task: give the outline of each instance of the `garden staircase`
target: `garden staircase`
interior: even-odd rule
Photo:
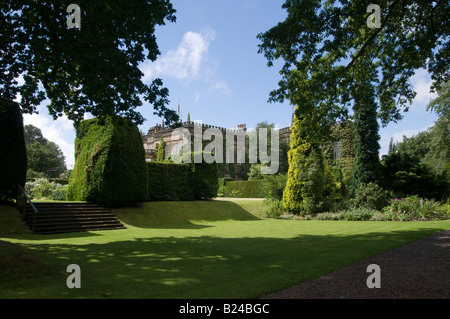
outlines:
[[[117,218],[110,209],[94,204],[86,203],[57,203],[42,202],[38,203],[28,203],[25,210],[24,219],[25,223],[36,233],[41,234],[48,234],[103,230],[124,229],[125,227]]]

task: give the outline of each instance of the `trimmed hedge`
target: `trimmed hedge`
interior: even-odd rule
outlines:
[[[27,163],[27,156],[24,136],[23,119],[20,109],[17,103],[11,102],[4,99],[0,98],[0,201],[7,201],[17,198],[17,185],[24,187],[26,179]]]
[[[265,198],[266,196],[264,190],[264,186],[265,180],[255,180],[253,181],[231,181],[226,183],[225,188],[224,197],[250,198]]]
[[[205,162],[199,163],[194,163],[194,153],[191,154],[192,164],[161,162],[148,162],[148,194],[147,201],[183,201],[209,199],[217,196],[219,186],[218,181],[218,171],[216,162],[209,164]]]
[[[67,194],[68,200],[88,201],[112,207],[126,206],[145,201],[148,195],[147,170],[145,159],[145,152],[142,142],[142,138],[136,125],[129,120],[115,115],[101,120],[97,118],[83,121],[77,125],[77,136],[75,142],[75,153],[76,161],[73,173],[70,179]]]
[[[147,162],[148,174],[148,194],[147,201],[188,201],[194,199],[192,188],[190,184],[191,167],[187,164],[180,164],[160,162]]]
[[[192,159],[190,166],[191,166],[191,176],[190,181],[193,192],[194,200],[209,199],[217,196],[219,186],[218,181],[218,168],[217,163],[207,163],[203,161],[202,163],[194,163],[194,157],[196,153],[192,153],[191,159]]]

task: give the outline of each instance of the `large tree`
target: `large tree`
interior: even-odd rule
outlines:
[[[355,118],[364,116],[364,112],[375,112],[383,125],[402,119],[402,112],[407,110],[415,95],[410,79],[417,69],[424,68],[429,71],[433,80],[433,89],[439,88],[441,84],[449,79],[449,45],[448,41],[449,29],[448,16],[450,12],[448,1],[410,0],[385,0],[379,1],[381,24],[373,29],[369,22],[371,13],[367,10],[370,2],[343,0],[339,1],[301,0],[288,0],[282,5],[288,14],[286,20],[258,36],[261,41],[259,52],[264,54],[270,67],[279,57],[285,61],[280,73],[282,77],[277,90],[271,91],[269,101],[274,102],[288,100],[296,107],[295,116],[302,119],[304,129],[309,131],[307,138],[313,146],[326,137],[332,124],[339,118],[345,118],[352,114],[352,105]],[[364,141],[362,135],[357,140]],[[298,178],[297,174],[288,178]]]
[[[54,119],[65,114],[76,123],[83,119],[85,113],[90,113],[96,117],[104,117],[108,115],[120,115],[132,119],[137,125],[144,121],[142,115],[135,110],[143,104],[142,98],[153,105],[156,114],[165,117],[167,124],[177,119],[176,113],[166,107],[168,103],[168,90],[163,87],[161,79],[154,79],[150,84],[142,83],[143,74],[138,67],[146,59],[154,61],[160,53],[156,42],[155,27],[168,21],[175,22],[175,11],[168,0],[104,1],[81,0],[75,1],[80,9],[81,28],[71,28],[67,21],[74,12],[68,11],[68,1],[24,1],[2,0],[0,13],[2,21],[0,28],[0,92],[1,98],[11,101],[20,96],[19,103],[23,113],[36,113],[36,107],[47,98],[51,101],[47,108]]]
[[[65,157],[59,146],[55,143],[44,138],[40,129],[32,125],[25,125],[24,130],[25,142],[27,151],[28,169],[34,172],[44,173],[47,177],[57,177],[67,169],[65,162]]]

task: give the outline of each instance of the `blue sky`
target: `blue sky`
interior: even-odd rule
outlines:
[[[275,124],[279,129],[291,125],[292,107],[289,103],[267,103],[270,91],[277,88],[277,84],[280,79],[279,71],[281,62],[270,68],[266,67],[267,62],[263,55],[257,53],[259,42],[256,38],[257,34],[268,30],[286,17],[286,12],[280,7],[284,1],[250,0],[171,0],[177,12],[177,21],[158,28],[156,34],[161,54],[156,62],[146,62],[141,65],[147,83],[157,77],[161,78],[170,92],[170,107],[176,111],[180,105],[184,122],[189,111],[191,120],[228,128],[236,128],[238,124],[246,124],[248,128],[255,128],[257,123],[264,121]],[[434,114],[426,111],[426,104],[436,96],[429,93],[431,81],[426,71],[420,69],[410,81],[417,92],[416,98],[402,121],[380,129],[381,155],[386,153],[390,138],[401,141],[404,134],[409,137],[430,127],[437,118]],[[59,145],[65,154],[68,167],[74,167],[74,145],[75,133],[71,122],[64,118],[53,121],[43,104],[39,109],[40,115],[24,115],[25,124],[31,124],[41,128],[45,137]],[[146,133],[150,127],[161,123],[161,119],[153,115],[152,105],[145,104],[139,110],[147,121],[138,128]]]

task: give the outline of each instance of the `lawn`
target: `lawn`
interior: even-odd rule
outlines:
[[[147,203],[141,207],[114,210],[116,214],[126,225],[127,229],[121,230],[51,235],[32,235],[22,224],[15,209],[0,205],[0,298],[210,298],[255,298],[325,274],[356,261],[419,239],[450,227],[450,220],[421,222],[366,222],[264,219],[260,217],[262,203],[257,201],[234,200],[229,201],[175,202]],[[81,269],[81,289],[69,289],[66,285],[67,274],[66,269],[69,264],[78,264]]]

